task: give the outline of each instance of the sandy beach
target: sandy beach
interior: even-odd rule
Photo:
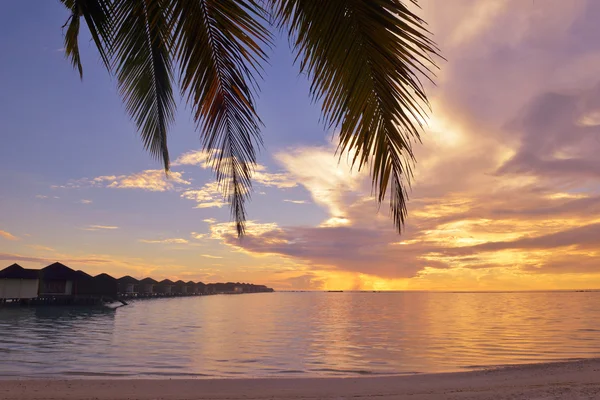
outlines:
[[[10,380],[0,381],[0,400],[74,400],[93,399],[97,400],[220,399],[291,399],[295,400],[312,399],[409,399],[414,400],[465,399],[481,400],[522,399],[532,400],[557,399],[600,399],[600,359],[569,362],[506,367],[490,370],[455,373],[390,377],[265,379],[199,379],[145,380],[139,379],[89,380],[80,379],[66,380]]]

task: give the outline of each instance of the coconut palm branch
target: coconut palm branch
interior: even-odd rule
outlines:
[[[60,0],[71,13],[67,21],[62,27],[67,27],[64,41],[66,57],[70,59],[74,68],[77,68],[81,78],[83,77],[83,70],[79,52],[78,40],[80,24],[80,18],[83,17],[86,23],[93,40],[105,65],[109,69],[110,64],[107,46],[111,41],[112,21],[109,4],[107,0]]]
[[[399,0],[61,0],[71,12],[65,37],[66,55],[82,75],[78,46],[80,16],[84,19],[106,65],[116,76],[128,111],[137,125],[147,149],[169,169],[167,134],[175,112],[173,96],[174,76],[178,75],[181,92],[191,106],[201,134],[201,140],[229,202],[239,235],[244,235],[245,204],[251,194],[251,179],[260,137],[261,122],[255,108],[255,95],[262,65],[266,60],[265,50],[271,43],[269,21],[288,33],[301,70],[310,76],[312,97],[321,104],[326,125],[339,129],[339,154],[352,154],[352,165],[360,169],[368,165],[371,169],[373,189],[380,204],[389,195],[391,212],[396,228],[400,231],[406,218],[407,186],[411,179],[414,160],[412,145],[419,137],[428,107],[427,99],[419,78],[430,78],[437,50],[423,21]]]
[[[255,144],[260,144],[260,120],[255,110],[253,88],[257,86],[255,77],[260,71],[260,64],[266,59],[263,47],[270,43],[270,35],[265,26],[265,13],[259,4],[252,0],[179,0],[174,2],[173,23],[176,42],[174,51],[181,66],[181,87],[194,111],[194,118],[200,125],[203,145],[208,151],[218,181],[222,183],[224,193],[230,202],[232,215],[239,235],[243,235],[246,217],[245,203],[250,195],[252,167],[256,163]]]
[[[372,183],[381,204],[389,190],[391,215],[398,230],[402,228],[406,214],[407,191],[404,183],[410,183],[412,163],[414,159],[411,142],[418,139],[426,113],[423,107],[428,101],[418,76],[431,76],[432,56],[438,52],[424,27],[424,22],[398,0],[329,0],[322,2],[307,0],[274,0],[273,4],[279,23],[287,28],[299,61],[301,70],[307,72],[311,80],[311,91],[315,99],[320,100],[325,119],[329,125],[339,127],[340,153],[353,152],[352,165],[371,167]]]

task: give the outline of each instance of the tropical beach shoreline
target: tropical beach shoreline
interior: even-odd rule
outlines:
[[[370,398],[385,399],[435,400],[440,399],[470,399],[474,400],[493,399],[595,399],[600,397],[600,358],[577,361],[522,365],[466,372],[401,376],[346,378],[290,378],[252,379],[158,379],[154,380],[140,379],[91,380],[87,379],[9,380],[0,381],[0,398],[4,400],[82,400],[86,399],[109,400],[128,400],[231,399],[290,399],[294,400],[317,399],[350,399],[357,400]]]

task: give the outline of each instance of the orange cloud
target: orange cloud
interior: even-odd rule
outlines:
[[[186,239],[180,238],[169,238],[165,239],[151,240],[140,239],[139,242],[143,243],[152,244],[186,244],[190,242]]]
[[[160,191],[173,190],[173,183],[188,185],[191,183],[182,178],[182,173],[178,172],[170,172],[167,176],[163,170],[147,170],[140,173],[119,176],[109,180],[107,187],[112,188],[133,188],[151,191]]]
[[[52,248],[47,246],[37,245],[28,245],[28,247],[29,247],[36,250],[47,252],[56,252],[56,250]]]
[[[90,225],[87,227],[82,229],[89,231],[108,230],[115,230],[120,228],[118,226],[100,225]]]
[[[0,230],[0,237],[1,237],[5,239],[14,241],[19,239],[19,238],[6,231]]]
[[[61,188],[66,189],[73,188],[96,187],[102,187],[126,189],[139,189],[156,192],[162,192],[175,189],[175,184],[184,185],[190,185],[191,182],[183,178],[183,173],[172,171],[166,175],[165,170],[146,170],[141,172],[128,175],[113,175],[99,176],[91,179],[85,178],[69,181],[66,185],[58,186],[52,186],[52,188]],[[90,200],[82,200],[81,203],[86,204],[92,203]]]

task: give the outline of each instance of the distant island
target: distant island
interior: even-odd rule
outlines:
[[[178,280],[174,282],[166,278],[160,282],[150,277],[143,278],[139,280],[130,276],[116,278],[104,273],[94,276],[80,270],[75,270],[59,262],[56,262],[41,269],[27,269],[17,264],[13,264],[0,271],[0,303],[14,303],[26,305],[47,304],[93,304],[120,301],[124,304],[126,299],[225,294],[263,293],[275,291],[267,286],[247,283],[208,283]]]

